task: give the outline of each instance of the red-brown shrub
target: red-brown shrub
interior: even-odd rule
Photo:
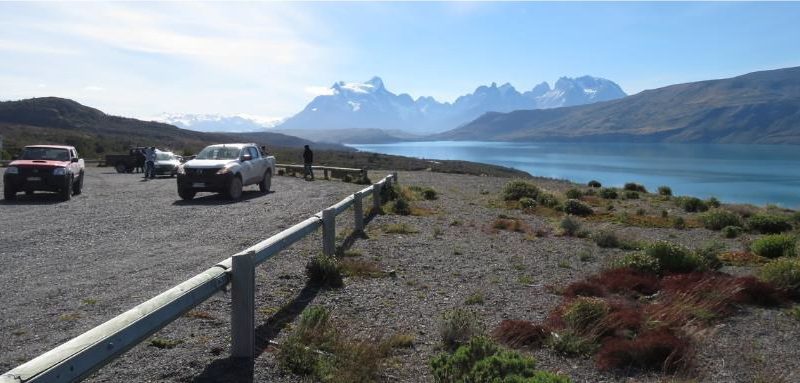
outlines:
[[[579,296],[590,297],[605,297],[607,293],[605,288],[599,284],[587,281],[579,281],[571,284],[564,290],[563,295],[567,297],[572,298]]]
[[[687,340],[680,338],[666,328],[662,328],[645,332],[633,339],[626,339],[612,338],[604,343],[596,355],[595,362],[599,369],[609,370],[632,367],[648,370],[671,372],[686,365],[688,358],[689,344]]]
[[[776,307],[784,305],[787,301],[787,297],[785,293],[775,287],[752,276],[736,278],[736,282],[741,288],[738,293],[734,296],[734,300],[738,303],[747,304],[765,307]]]
[[[625,338],[638,333],[642,327],[644,321],[644,317],[640,307],[626,307],[624,308],[612,308],[612,311],[604,318],[600,324],[601,330],[604,336],[621,337]]]
[[[659,284],[657,275],[636,270],[629,268],[618,268],[604,271],[587,279],[588,282],[605,287],[610,292],[628,296],[636,297],[640,295],[651,295],[658,291]]]
[[[519,320],[503,320],[491,333],[492,337],[499,342],[511,347],[518,348],[525,347],[536,348],[541,347],[549,335],[550,331],[543,326],[533,324],[532,322]]]
[[[697,290],[701,285],[705,288],[710,288],[714,289],[726,285],[733,283],[733,278],[729,275],[716,272],[692,272],[690,273],[669,275],[664,277],[660,282],[660,289],[667,293],[688,292]]]

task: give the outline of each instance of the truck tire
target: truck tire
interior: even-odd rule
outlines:
[[[16,198],[16,191],[13,189],[9,188],[5,188],[4,191],[4,199],[10,201],[15,200]]]
[[[239,200],[242,196],[242,192],[243,186],[241,178],[237,175],[232,178],[228,186],[228,190],[227,190],[226,194],[229,199],[233,201]]]
[[[73,191],[73,195],[79,195],[82,193],[84,178],[84,174],[85,173],[81,172],[77,181],[74,186]]]
[[[69,177],[63,188],[59,191],[59,195],[62,201],[69,201],[71,198],[73,190],[73,181],[72,177]]]
[[[126,173],[127,171],[127,166],[126,164],[122,162],[119,162],[115,164],[115,169],[117,173]]]
[[[192,189],[184,188],[178,188],[178,193],[181,199],[187,201],[191,200],[195,197],[196,193],[196,191]]]
[[[268,169],[265,173],[262,180],[259,184],[259,190],[263,193],[267,193],[270,191],[272,174],[271,169]]]

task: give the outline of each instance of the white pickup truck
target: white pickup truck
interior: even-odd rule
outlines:
[[[235,143],[233,144],[220,144],[208,146],[198,153],[196,157],[180,166],[177,171],[177,186],[179,196],[184,200],[192,200],[197,192],[213,192],[222,193],[232,200],[241,199],[243,186],[258,184],[260,191],[265,193],[270,190],[272,177],[275,172],[275,166],[276,162],[274,157],[263,155],[254,143]]]
[[[18,192],[25,192],[28,196],[37,191],[44,191],[57,192],[62,200],[67,201],[74,195],[82,194],[85,167],[83,159],[79,158],[77,151],[73,146],[47,145],[31,145],[24,148],[21,155],[10,163],[4,174],[4,199],[9,200],[15,199]]]

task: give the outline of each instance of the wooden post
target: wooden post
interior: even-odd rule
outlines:
[[[392,175],[393,180],[394,184],[399,184],[398,181],[398,174],[397,172],[393,172]]]
[[[232,256],[232,283],[231,294],[232,304],[231,325],[232,347],[231,355],[235,358],[254,358],[255,337],[254,314],[255,266],[254,261],[255,252]]]
[[[324,178],[325,180],[329,180],[329,176],[328,169],[326,168],[323,169],[324,174]]]
[[[373,209],[376,215],[380,212],[381,206],[381,195],[380,195],[382,187],[381,184],[377,183],[373,185]]]
[[[354,199],[354,203],[353,208],[354,212],[355,232],[359,233],[364,231],[364,220],[362,198],[363,200],[362,194],[359,190],[353,194]]]
[[[323,227],[323,254],[329,256],[333,256],[335,252],[335,221],[336,213],[334,208],[328,208],[322,211]]]

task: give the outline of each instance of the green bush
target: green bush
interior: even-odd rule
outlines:
[[[535,370],[536,364],[534,359],[509,350],[503,350],[486,338],[476,337],[457,349],[453,354],[442,353],[432,359],[430,365],[435,382],[444,383],[490,382],[505,383],[570,383],[569,378],[542,371]]]
[[[592,238],[597,245],[602,248],[616,248],[620,246],[620,241],[614,232],[606,230],[604,230],[595,233]]]
[[[503,190],[503,200],[518,200],[521,198],[526,197],[535,199],[539,196],[540,192],[539,188],[531,182],[519,179],[510,181],[506,184]]]
[[[426,200],[435,200],[438,198],[438,194],[435,189],[429,188],[425,188],[422,192],[422,197]]]
[[[354,181],[355,184],[365,185],[369,185],[373,183],[372,182],[369,177],[366,176],[366,175],[356,178]]]
[[[672,191],[670,187],[668,186],[660,186],[659,185],[658,190],[659,195],[664,196],[672,196]]]
[[[591,207],[578,200],[574,199],[570,199],[565,202],[563,209],[565,213],[580,216],[586,216],[590,215],[594,212]]]
[[[571,189],[570,189],[565,192],[565,196],[569,199],[579,199],[583,194],[579,189],[573,188]]]
[[[453,349],[468,342],[472,338],[482,333],[483,329],[475,313],[471,311],[461,308],[457,308],[443,314],[440,324],[440,335],[443,343],[448,349]]]
[[[599,194],[601,198],[608,199],[615,199],[619,196],[615,189],[609,188],[604,188],[600,190]]]
[[[713,209],[702,214],[700,218],[705,228],[712,230],[720,230],[727,226],[741,226],[742,222],[739,215],[727,210],[721,209]]]
[[[550,208],[556,208],[560,203],[558,199],[554,195],[547,193],[540,193],[537,198],[537,202],[541,205]]]
[[[598,344],[590,338],[581,336],[571,331],[565,331],[559,334],[554,333],[549,340],[548,345],[555,351],[566,356],[584,356],[592,354],[598,348]]]
[[[630,268],[644,272],[659,273],[661,269],[658,260],[646,254],[639,252],[627,254],[612,264],[614,268]]]
[[[673,228],[678,229],[684,229],[686,226],[685,221],[683,217],[677,216],[679,217],[674,217],[672,224]]]
[[[629,182],[631,183],[626,183],[623,188],[624,190],[631,191],[646,193],[648,193],[646,189],[643,185],[635,183]]]
[[[726,226],[728,227],[724,227],[721,231],[724,237],[727,238],[735,238],[739,236],[743,232],[743,228],[738,226]]]
[[[791,217],[791,220],[796,224],[800,225],[800,212],[794,212]]]
[[[708,206],[705,202],[698,198],[694,197],[678,197],[675,201],[677,205],[683,208],[687,212],[704,212],[708,210]]]
[[[296,329],[286,339],[278,350],[277,357],[280,367],[297,374],[306,375],[314,374],[318,370],[319,355],[317,351],[329,352],[334,350],[338,335],[334,326],[329,322],[330,316],[329,312],[323,307],[315,306],[306,309],[302,312]]]
[[[794,258],[780,258],[770,262],[763,266],[759,272],[758,276],[761,280],[771,284],[779,288],[784,289],[795,294],[800,294],[800,259]]]
[[[392,203],[391,207],[391,211],[396,214],[401,215],[411,215],[411,208],[409,203],[403,198],[399,197]]]
[[[520,206],[524,209],[531,209],[536,207],[537,203],[535,199],[527,197],[524,197],[519,199]]]
[[[625,199],[639,199],[640,197],[638,192],[634,191],[625,191],[623,195]]]
[[[658,260],[659,265],[662,271],[684,273],[703,269],[703,261],[697,256],[684,247],[664,241],[657,241],[646,246],[643,252],[648,256]]]
[[[562,230],[563,230],[564,234],[570,236],[574,236],[580,230],[581,226],[581,222],[576,218],[569,216],[565,216],[562,220],[559,225]]]
[[[788,217],[781,215],[763,213],[759,213],[750,217],[747,221],[747,227],[751,230],[759,232],[763,234],[775,234],[791,230],[792,226]]]
[[[710,241],[696,249],[694,253],[702,263],[702,268],[709,270],[716,270],[722,267],[722,263],[719,258],[719,255],[723,253],[726,248],[724,244],[717,241]]]
[[[593,180],[592,180],[588,182],[588,186],[594,188],[598,188],[602,187],[602,185],[599,181]]]
[[[341,268],[338,262],[334,257],[323,255],[318,255],[310,260],[306,266],[306,274],[311,284],[324,288],[339,288],[343,286],[343,282],[341,272]]]
[[[601,298],[589,297],[579,297],[573,301],[565,311],[563,315],[563,319],[569,328],[578,332],[584,332],[590,329],[609,313],[610,307],[608,303]]]
[[[710,197],[706,202],[707,205],[712,208],[719,208],[721,205],[720,201],[715,197]]]
[[[352,176],[350,174],[346,174],[342,176],[341,181],[347,183],[351,183],[353,180]]]
[[[793,257],[796,255],[796,248],[797,238],[792,235],[784,234],[774,234],[772,235],[767,235],[757,239],[751,243],[750,249],[754,254],[768,258],[777,258],[782,256]]]

